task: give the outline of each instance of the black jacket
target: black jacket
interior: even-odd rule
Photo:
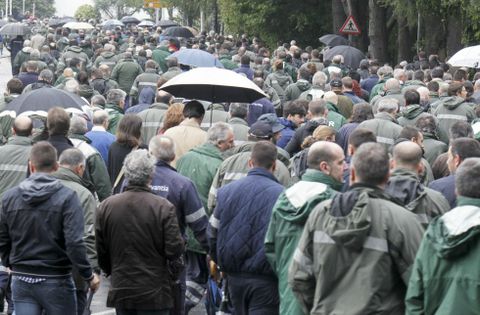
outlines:
[[[56,178],[44,173],[35,173],[15,187],[5,192],[1,201],[0,224],[0,252],[3,265],[12,269],[14,273],[47,276],[59,276],[71,274],[72,262],[86,281],[92,277],[92,269],[87,259],[85,243],[83,239],[84,229],[83,209],[75,192],[65,187]]]

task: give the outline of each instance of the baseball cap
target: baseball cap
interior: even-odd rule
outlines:
[[[286,127],[279,123],[278,118],[274,113],[268,113],[260,116],[257,120],[257,122],[261,122],[260,121],[268,123],[271,127],[273,133],[276,133],[284,129]]]
[[[262,138],[267,139],[272,137],[273,135],[272,129],[271,125],[265,122],[261,121],[257,121],[251,126],[249,130],[249,134],[258,138]]]
[[[341,88],[343,86],[342,81],[338,79],[335,79],[330,82],[330,86],[333,88]]]

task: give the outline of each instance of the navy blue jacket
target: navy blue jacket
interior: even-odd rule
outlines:
[[[264,241],[271,215],[272,209],[283,189],[274,176],[264,168],[252,168],[244,178],[233,182],[219,189],[215,208],[209,224],[208,233],[210,248],[210,254],[224,272],[235,274],[250,274],[276,277],[266,258],[264,246]]]
[[[86,255],[86,247],[83,239],[84,233],[84,212],[76,193],[72,190],[63,186],[59,180],[45,173],[34,173],[18,185],[5,192],[1,201],[0,224],[0,252],[3,265],[12,269],[14,273],[21,273],[33,275],[59,276],[71,274],[72,262],[85,280],[92,278],[92,271]]]
[[[208,250],[208,245],[206,233],[208,224],[208,217],[205,211],[197,191],[192,181],[188,178],[178,173],[173,167],[162,161],[158,161],[152,178],[151,189],[153,193],[168,200],[175,206],[179,225],[181,233],[185,238],[185,231],[187,224],[194,233],[195,237],[205,250]]]
[[[275,113],[275,109],[274,106],[269,99],[265,97],[258,100],[254,102],[249,105],[247,117],[247,121],[249,125],[250,126],[255,123],[260,116],[267,113]]]
[[[455,191],[455,175],[451,175],[449,176],[432,181],[429,185],[429,189],[430,188],[439,192],[446,198],[450,205],[451,209],[455,208],[456,206],[456,199],[457,199]]]

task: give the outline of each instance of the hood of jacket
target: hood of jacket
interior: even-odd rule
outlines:
[[[292,121],[282,117],[280,119],[279,117],[279,122],[286,128],[292,129],[292,130],[296,129],[296,126]]]
[[[290,82],[291,78],[289,75],[284,72],[284,70],[275,70],[277,71],[273,72],[272,76],[277,81],[279,85],[283,86]]]
[[[406,118],[407,119],[411,120],[415,118],[424,112],[423,108],[419,105],[418,104],[414,104],[406,107],[402,113],[402,116]]]
[[[83,49],[77,46],[71,46],[67,48],[67,51],[71,51],[76,53],[80,53],[84,51],[81,50]]]
[[[149,104],[149,105],[153,103],[155,97],[155,93],[153,89],[149,87],[147,87],[142,89],[139,95],[139,104]]]
[[[396,202],[403,205],[409,210],[416,208],[411,203],[417,204],[413,201],[418,201],[425,193],[424,186],[420,182],[415,172],[409,170],[398,168],[393,171],[390,177],[387,185],[385,191],[387,194],[394,198]]]
[[[342,194],[337,194],[333,199],[329,211],[330,215],[323,228],[325,233],[336,242],[354,251],[360,251],[370,233],[371,225],[371,208],[369,205],[372,199],[383,199],[388,200],[392,199],[380,189],[376,187],[365,184],[353,184],[347,192]]]
[[[50,175],[45,173],[34,173],[28,178],[19,184],[20,194],[22,199],[27,203],[32,205],[44,202],[48,199],[59,190],[64,186],[57,180],[57,179]]]
[[[445,105],[443,106],[450,110],[454,110],[455,109],[463,103],[466,101],[462,98],[458,96],[450,96],[452,97],[448,97],[442,100],[442,104]]]
[[[95,90],[88,84],[80,84],[78,88],[78,92],[79,96],[89,99],[95,94]]]
[[[435,218],[430,224],[425,236],[427,240],[431,243],[438,256],[442,258],[450,259],[454,259],[467,253],[474,242],[478,242],[478,238],[480,233],[480,199],[468,198],[459,196],[457,202],[457,207],[440,217]]]
[[[112,58],[116,56],[115,53],[108,51],[104,52],[100,55],[104,58],[108,59]]]
[[[57,171],[51,175],[57,179],[77,183],[90,190],[92,189],[91,184],[90,184],[71,170],[67,168],[63,167],[59,167]]]
[[[300,90],[302,92],[306,91],[310,89],[312,85],[306,80],[300,79],[295,83],[296,85]]]
[[[309,133],[313,133],[314,130],[319,126],[324,125],[328,126],[328,121],[327,119],[322,117],[323,118],[319,118],[308,120],[305,124],[305,130],[309,132]]]

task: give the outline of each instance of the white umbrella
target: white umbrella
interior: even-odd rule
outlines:
[[[211,67],[208,68],[200,67],[181,74],[168,81],[160,89],[168,92],[177,97],[182,97],[190,99],[195,99],[216,102],[237,102],[250,103],[266,96],[260,88],[250,80],[244,76],[229,70]]]
[[[477,68],[480,63],[480,45],[476,45],[478,46],[473,46],[462,49],[456,53],[449,59],[447,63],[455,67],[462,67]]]
[[[94,26],[89,23],[83,22],[69,22],[65,24],[64,23],[63,28],[68,28],[74,30],[90,30],[94,28]]]

